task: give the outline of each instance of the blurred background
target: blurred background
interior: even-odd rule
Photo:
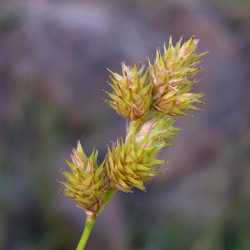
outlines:
[[[118,194],[99,218],[87,249],[132,250],[250,250],[250,153],[250,84],[250,0],[244,0],[101,0],[70,0],[0,0],[0,250],[65,250],[74,249],[79,239],[85,214],[64,196],[60,187],[61,172],[65,167],[64,159],[68,158],[72,148],[79,138],[88,153],[95,146],[100,152],[101,159],[105,156],[106,146],[125,133],[125,122],[104,103],[108,76],[106,67],[119,72],[121,62],[131,63],[144,63],[147,57],[153,58],[156,48],[160,48],[171,34],[176,42],[181,36],[188,38],[193,35],[200,39],[200,51],[210,51],[203,64],[203,71],[199,76],[201,82],[196,89],[205,93],[205,103],[201,111],[177,121],[182,130],[174,141],[175,147],[164,151],[161,158],[168,160],[168,166],[162,170],[162,174],[147,185],[147,193]]]

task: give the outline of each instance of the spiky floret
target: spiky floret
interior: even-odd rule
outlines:
[[[169,146],[168,142],[169,143],[179,130],[179,129],[173,127],[175,120],[170,117],[166,117],[163,113],[153,111],[149,113],[141,119],[136,121],[130,122],[129,126],[127,130],[126,142],[128,143],[131,139],[135,138],[136,142],[156,147],[161,149],[162,147]]]
[[[135,120],[141,118],[150,108],[152,100],[152,85],[148,83],[148,72],[144,70],[144,66],[139,68],[135,65],[129,68],[126,64],[122,64],[122,75],[109,71],[111,72],[110,81],[110,85],[112,89],[112,93],[108,93],[109,97],[109,103],[112,108],[117,111],[117,113],[131,120]]]
[[[158,174],[158,166],[162,164],[164,161],[157,159],[157,155],[162,148],[168,145],[176,130],[173,126],[173,120],[169,118],[155,117],[145,122],[137,121],[128,128],[133,132],[128,133],[129,136],[126,138],[126,142],[118,141],[116,145],[109,149],[106,159],[105,165],[112,187],[125,192],[131,192],[133,188],[137,188],[141,190],[145,190],[144,182]]]
[[[131,192],[133,188],[137,188],[141,190],[145,190],[144,181],[156,175],[156,172],[154,167],[163,163],[163,161],[157,159],[156,156],[157,150],[153,148],[145,148],[142,150],[139,144],[135,143],[131,144],[127,144],[122,141],[118,141],[116,145],[109,149],[106,159],[106,166],[107,172],[111,182],[112,187],[124,192]]]
[[[187,111],[196,109],[196,104],[200,102],[201,94],[191,92],[192,88],[195,83],[194,76],[198,73],[200,69],[198,65],[201,59],[206,53],[199,54],[196,52],[198,43],[197,39],[192,38],[182,44],[182,39],[174,46],[170,37],[168,48],[164,47],[163,55],[158,49],[157,51],[155,60],[153,64],[149,63],[149,73],[151,81],[154,85],[153,90],[153,107],[157,110],[171,116],[184,115]]]
[[[65,179],[63,183],[64,187],[64,192],[66,196],[74,200],[78,205],[80,207],[88,211],[96,214],[99,210],[101,208],[103,197],[105,193],[107,185],[107,181],[104,174],[103,165],[98,166],[97,162],[98,152],[94,150],[88,158],[82,148],[80,142],[78,142],[77,148],[72,150],[71,158],[72,162],[66,162],[71,171],[67,171],[63,172]]]

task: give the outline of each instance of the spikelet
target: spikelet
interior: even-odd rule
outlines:
[[[143,67],[139,68],[135,65],[136,66],[129,67],[122,63],[122,75],[115,73],[111,72],[110,81],[111,81],[110,85],[112,89],[112,93],[108,93],[109,97],[109,104],[116,112],[122,116],[131,120],[135,120],[140,118],[149,110],[152,100],[152,85],[148,83],[148,76],[147,71],[145,71]]]
[[[98,153],[94,150],[88,158],[84,152],[79,141],[77,147],[78,148],[72,150],[71,158],[72,162],[66,162],[71,171],[70,172],[66,171],[63,174],[65,178],[65,182],[63,182],[64,188],[64,192],[66,196],[74,200],[78,205],[80,207],[88,212],[97,213],[101,207],[104,194],[106,190],[107,180],[106,182],[102,164],[101,166],[97,166],[97,159]]]
[[[137,143],[144,147],[154,147],[158,150],[171,145],[170,143],[172,139],[176,134],[176,133],[180,130],[174,127],[173,126],[175,121],[172,118],[163,116],[162,114],[157,113],[153,112],[155,113],[152,113],[142,121],[142,124],[135,136],[135,139]],[[131,124],[132,128],[133,124]]]
[[[137,188],[141,190],[145,190],[144,182],[158,174],[158,166],[165,162],[156,158],[161,149],[169,144],[170,139],[174,136],[176,129],[172,125],[174,120],[165,118],[154,118],[141,125],[138,129],[138,124],[131,124],[131,130],[136,131],[135,126],[138,130],[137,134],[129,133],[130,137],[127,137],[126,142],[118,141],[116,145],[109,149],[106,159],[105,165],[112,187],[125,192],[131,192],[133,188]]]
[[[165,45],[163,54],[158,50],[157,50],[154,64],[149,63],[149,69],[151,81],[154,85],[153,92],[153,107],[157,110],[171,116],[184,115],[189,110],[196,110],[196,104],[201,102],[200,99],[203,94],[196,93],[192,93],[192,88],[195,83],[194,76],[198,73],[200,69],[198,65],[201,59],[206,53],[198,54],[196,52],[198,43],[197,39],[192,38],[182,44],[182,39],[174,46],[170,37],[168,48]]]

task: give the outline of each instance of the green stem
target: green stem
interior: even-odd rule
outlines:
[[[111,189],[107,191],[104,197],[103,201],[103,205],[98,214],[101,212],[102,212],[102,211],[112,198],[116,193],[117,191],[113,189]]]
[[[79,242],[76,250],[84,250],[88,241],[90,235],[92,231],[94,225],[96,221],[96,218],[90,215],[87,215],[87,217],[85,223],[84,229],[80,240]]]
[[[88,241],[88,240],[93,228],[96,221],[96,215],[91,213],[87,213],[87,215],[85,223],[83,232],[81,236],[81,238],[79,242],[76,250],[84,250]],[[100,213],[110,200],[116,192],[114,189],[110,189],[110,190],[106,192],[105,196],[104,196],[102,209],[100,210],[98,214]]]

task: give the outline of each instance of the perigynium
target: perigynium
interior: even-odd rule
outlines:
[[[175,120],[178,116],[186,115],[191,111],[196,110],[198,105],[201,101],[202,93],[193,93],[193,87],[198,81],[194,78],[200,69],[199,65],[202,58],[206,53],[197,53],[198,39],[191,38],[185,42],[179,41],[174,45],[170,37],[169,44],[164,46],[163,52],[157,51],[153,62],[148,61],[148,65],[139,65],[128,66],[123,63],[121,75],[110,71],[110,83],[111,89],[108,93],[108,103],[117,113],[128,120],[127,133],[126,138],[120,139],[108,148],[104,161],[99,166],[97,162],[98,152],[94,150],[88,157],[84,152],[80,143],[72,150],[71,161],[66,161],[70,171],[65,171],[63,184],[65,195],[75,201],[77,205],[85,211],[86,215],[85,228],[76,250],[84,250],[88,239],[98,215],[117,191],[130,192],[135,188],[145,191],[145,183],[160,172],[158,167],[165,162],[157,157],[162,149],[171,145],[171,141],[178,131],[174,126]]]

